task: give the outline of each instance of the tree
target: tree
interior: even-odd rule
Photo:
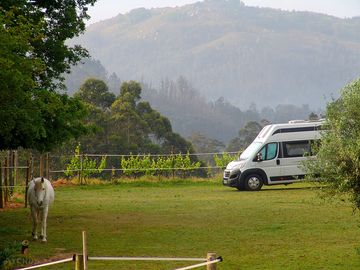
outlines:
[[[85,29],[85,25],[84,20],[89,18],[87,6],[95,4],[96,0],[55,0],[51,1],[37,0],[32,1],[24,0],[2,0],[0,6],[1,10],[5,13],[13,12],[15,19],[9,27],[17,27],[18,18],[25,18],[29,24],[38,26],[38,31],[40,38],[27,40],[33,49],[31,52],[35,57],[41,59],[45,64],[44,72],[36,75],[37,84],[43,88],[53,90],[62,85],[62,74],[69,71],[71,65],[76,64],[81,58],[89,56],[85,49],[78,45],[71,47],[64,42],[81,34]],[[9,25],[5,23],[5,28]]]
[[[33,96],[30,90],[36,85],[35,77],[44,71],[44,62],[33,54],[34,48],[29,44],[29,40],[40,38],[37,25],[30,25],[27,19],[21,16],[16,16],[16,9],[6,12],[0,8],[0,120],[0,149],[10,148],[29,143],[33,134],[41,134],[40,127],[38,123],[38,110],[31,101]],[[16,17],[17,23],[13,23]],[[21,134],[21,136],[13,136],[17,134]]]
[[[171,133],[172,131],[171,123],[168,119],[152,108],[149,102],[139,102],[137,105],[137,110],[142,119],[144,119],[148,125],[149,129],[149,135],[154,137],[160,143],[164,136],[164,134]]]
[[[321,142],[321,146],[317,148],[317,158],[306,163],[306,167],[311,175],[311,177],[320,176],[320,179],[326,184],[328,195],[348,194],[350,199],[356,208],[360,209],[360,108],[360,79],[344,87],[341,92],[341,97],[337,100],[332,102],[327,106],[326,113],[326,120],[323,126],[323,132]]]
[[[319,120],[319,117],[316,113],[312,112],[311,112],[308,117],[309,120]]]
[[[194,132],[189,138],[190,141],[194,147],[197,153],[216,153],[221,151],[224,149],[225,145],[221,142],[215,139],[209,138],[206,136],[200,133]]]
[[[64,142],[74,137],[77,138],[86,133],[89,129],[82,122],[83,117],[88,113],[83,104],[77,99],[71,98],[66,95],[62,95],[44,90],[39,90],[30,98],[27,96],[11,103],[0,100],[0,119],[4,119],[0,124],[0,149],[16,149],[20,146],[27,149],[36,149],[42,152],[49,151]]]
[[[141,84],[135,81],[130,81],[128,82],[123,82],[120,88],[120,93],[119,98],[126,102],[129,102],[131,106],[135,108],[135,107],[137,103],[141,98],[141,93],[142,89]]]
[[[257,135],[261,130],[263,126],[259,124],[260,123],[253,121],[249,121],[244,127],[240,129],[238,133],[238,137],[232,139],[227,147],[228,152],[229,151],[240,151],[238,150],[243,149],[246,147],[254,140]],[[263,122],[266,123],[268,122]]]
[[[115,127],[118,132],[118,134],[124,137],[127,144],[131,149],[135,150],[140,147],[143,143],[145,138],[144,134],[147,134],[148,128],[147,123],[140,117],[135,108],[136,107],[131,106],[131,102],[119,98],[112,104],[112,119]]]
[[[76,92],[74,96],[80,98],[84,101],[100,108],[104,110],[110,107],[115,100],[116,98],[114,94],[109,92],[109,90],[106,84],[101,80],[93,78],[89,78],[82,84],[78,92]]]
[[[74,97],[79,97],[84,103],[85,101],[89,113],[85,120],[85,123],[92,127],[92,133],[81,139],[81,145],[88,153],[105,152],[109,151],[114,146],[110,144],[110,139],[112,127],[111,126],[111,114],[110,107],[116,98],[114,94],[109,92],[106,83],[101,80],[90,78],[85,81],[74,95]]]
[[[140,84],[134,81],[124,82],[120,88],[121,90],[119,95],[109,108],[104,110],[95,105],[104,104],[102,96],[105,96],[107,87],[105,83],[96,81],[96,83],[87,84],[83,87],[74,95],[84,100],[90,113],[85,120],[86,124],[95,126],[94,133],[84,136],[80,141],[83,151],[88,152],[106,152],[131,153],[184,153],[188,152],[193,153],[192,145],[179,135],[173,132],[170,120],[151,107],[150,103],[145,101],[141,101],[141,93],[142,89]],[[102,90],[98,90],[100,85]],[[94,82],[93,78],[90,82]],[[98,95],[95,93],[103,93]]]
[[[85,125],[83,121],[88,112],[87,108],[84,105],[79,99],[70,97],[66,95],[61,95],[54,92],[50,92],[46,90],[38,91],[38,94],[34,100],[34,102],[39,111],[39,120],[42,121],[41,129],[41,133],[33,139],[33,144],[28,147],[39,150],[41,152],[49,151],[60,145],[64,142],[68,141],[72,138],[77,138],[89,132],[89,126]]]
[[[231,139],[226,148],[226,151],[233,152],[241,151],[244,150],[244,146],[243,143],[239,137],[234,137],[236,138]]]
[[[119,89],[121,85],[121,81],[118,77],[116,73],[113,72],[109,77],[108,76],[107,82],[109,86],[110,91],[114,93],[118,93]]]
[[[64,94],[60,94],[55,91],[56,80],[61,81],[60,73],[66,71],[69,63],[73,63],[83,54],[84,50],[79,48],[70,48],[64,45],[66,37],[71,37],[80,32],[78,26],[71,26],[67,29],[61,29],[69,23],[77,21],[85,15],[79,6],[84,2],[78,1],[72,9],[76,14],[66,14],[71,10],[70,6],[61,10],[64,4],[60,1],[27,1],[2,1],[0,8],[0,94],[0,116],[2,120],[0,126],[0,149],[32,148],[42,151],[47,151],[73,137],[77,137],[86,132],[88,128],[80,122],[86,114],[86,109],[78,99],[71,98]]]
[[[111,117],[118,134],[124,138],[128,149],[135,151],[141,146],[144,145],[144,140],[148,137],[143,135],[148,133],[149,128],[146,122],[142,119],[137,110],[136,106],[141,97],[141,88],[140,84],[134,81],[124,82],[121,86],[120,95],[112,105],[111,110],[112,114]]]

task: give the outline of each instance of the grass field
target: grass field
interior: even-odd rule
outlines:
[[[218,183],[194,183],[186,182],[182,184],[158,183],[127,184],[92,186],[74,186],[57,188],[55,203],[50,210],[48,222],[48,244],[30,242],[30,253],[37,261],[67,257],[81,252],[81,232],[85,229],[88,233],[89,256],[148,256],[171,257],[205,257],[207,252],[215,252],[223,257],[225,261],[218,265],[218,269],[343,269],[360,269],[360,220],[358,214],[353,214],[351,205],[340,201],[330,204],[318,199],[318,193],[305,184],[296,184],[266,188],[259,192],[242,192],[222,186]],[[18,208],[0,213],[0,246],[15,240],[19,241],[30,238],[30,226],[29,209]],[[170,269],[193,264],[184,263],[90,262],[89,269]],[[73,269],[72,263],[62,265],[41,269]]]

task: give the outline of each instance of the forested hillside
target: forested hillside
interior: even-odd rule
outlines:
[[[212,101],[199,92],[186,77],[181,76],[175,80],[165,79],[161,81],[160,86],[154,87],[150,83],[142,82],[142,100],[149,102],[152,106],[162,114],[169,118],[174,130],[183,136],[189,137],[196,133],[199,133],[208,137],[216,139],[226,144],[249,122],[254,121],[260,122],[263,120],[274,123],[285,122],[295,119],[307,119],[310,113],[312,112],[308,105],[303,105],[299,106],[287,104],[279,104],[273,107],[267,106],[262,108],[258,108],[255,103],[249,104],[247,108],[241,109],[235,106],[228,100],[222,97]],[[72,68],[72,72],[66,75],[66,80],[65,82],[70,93],[77,92],[86,79],[91,78],[99,79],[105,82],[109,86],[109,91],[117,95],[120,93],[120,80],[116,74],[107,75],[108,73],[101,63],[92,59],[87,59],[83,64]]]
[[[222,96],[233,104],[247,109],[253,101],[259,108],[281,104],[308,104],[313,108],[323,107],[326,101],[332,96],[338,96],[338,89],[348,82],[358,77],[360,68],[360,18],[343,19],[307,12],[289,12],[265,8],[247,7],[237,0],[206,0],[198,3],[176,8],[146,9],[137,9],[102,22],[90,25],[84,35],[75,41],[87,47],[94,58],[99,59],[106,69],[117,74],[123,80],[133,79],[152,83],[157,88],[163,79],[175,80],[180,76],[184,76],[209,100],[215,100]]]

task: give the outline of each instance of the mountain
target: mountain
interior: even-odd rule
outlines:
[[[205,1],[176,8],[136,9],[126,14],[120,14],[114,18],[90,25],[83,36],[73,41],[87,47],[94,59],[99,59],[106,69],[119,75],[122,80],[134,79],[149,82],[158,86],[165,77],[174,80],[180,76],[185,76],[208,100],[215,100],[222,96],[235,105],[246,109],[253,101],[258,107],[273,106],[280,104],[294,104],[298,106],[306,104],[314,108],[323,107],[328,99],[339,96],[339,89],[349,82],[358,77],[360,73],[360,18],[342,19],[330,16],[306,12],[290,12],[266,8],[248,7],[238,0],[205,0]]]

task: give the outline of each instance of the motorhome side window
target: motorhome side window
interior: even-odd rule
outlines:
[[[263,159],[261,160],[269,160],[274,159],[277,155],[277,153],[278,143],[270,143],[266,145],[259,151],[259,153]]]
[[[283,155],[285,158],[296,157],[300,157],[307,156],[311,155],[311,148],[310,141],[306,140],[307,141],[299,141],[283,142],[282,145],[283,151]]]

